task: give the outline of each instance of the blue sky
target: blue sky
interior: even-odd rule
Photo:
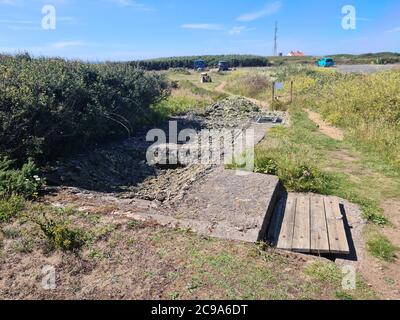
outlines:
[[[400,51],[400,0],[332,0],[328,1],[310,0],[121,0],[0,0],[0,52],[28,51],[36,55],[57,56],[94,61],[111,60],[126,60],[167,56],[229,53],[271,55],[273,51],[273,32],[275,20],[279,22],[279,51],[285,54],[292,50],[300,50],[311,55],[321,55],[337,53],[359,53],[383,51]],[[357,13],[357,24],[355,30],[344,30],[341,25],[343,15],[341,11],[344,5],[354,5]],[[57,26],[55,30],[44,30],[41,25],[43,16],[42,7],[47,4],[55,5]]]

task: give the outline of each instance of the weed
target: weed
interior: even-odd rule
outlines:
[[[138,228],[142,225],[141,222],[134,220],[130,221],[129,221],[126,226],[128,230],[134,230]]]
[[[339,286],[342,280],[342,274],[338,267],[332,263],[318,262],[313,262],[306,267],[305,272],[307,275],[317,279],[322,282],[334,286]]]
[[[344,300],[349,301],[354,300],[354,297],[347,292],[343,291],[338,291],[335,293],[335,297],[340,300]]]
[[[94,249],[89,252],[89,257],[93,258],[94,259],[100,259],[98,260],[104,259],[104,254],[103,252],[99,250]]]
[[[382,235],[376,234],[378,233],[375,233],[371,234],[367,242],[367,247],[370,254],[379,259],[386,262],[394,262],[396,258],[396,253],[398,250],[389,240],[389,239]]]
[[[3,234],[6,239],[14,239],[14,240],[20,237],[21,237],[21,233],[18,229],[10,227],[6,227],[8,228],[4,228],[1,230]]]
[[[1,199],[0,197],[0,223],[9,222],[12,218],[16,217],[19,213],[23,211],[26,205],[26,202],[22,197],[14,195],[7,199]]]
[[[83,231],[71,229],[67,226],[65,222],[59,222],[51,219],[47,219],[45,215],[43,215],[43,219],[36,219],[35,221],[39,226],[41,230],[45,236],[49,244],[52,249],[60,249],[66,251],[72,251],[79,250],[85,243],[87,239]]]

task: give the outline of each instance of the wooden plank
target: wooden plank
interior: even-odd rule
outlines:
[[[296,213],[296,202],[297,200],[295,196],[289,194],[287,201],[283,220],[281,230],[279,237],[277,248],[284,250],[291,250],[292,248],[293,237],[295,217]]]
[[[314,253],[322,254],[326,253],[330,253],[327,225],[325,211],[324,201],[322,197],[311,197],[311,252]]]
[[[325,205],[326,219],[327,223],[330,248],[331,253],[336,254],[350,254],[349,244],[347,238],[344,222],[343,216],[340,209],[340,205],[337,199],[330,197],[326,197],[324,201]]]
[[[297,200],[296,212],[293,238],[292,249],[294,252],[305,253],[311,253],[311,246],[310,215],[310,198],[305,196],[299,196]]]

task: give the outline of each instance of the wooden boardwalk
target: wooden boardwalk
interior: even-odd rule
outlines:
[[[311,196],[289,194],[287,199],[286,206],[282,208],[280,218],[278,213],[271,223],[276,226],[273,231],[276,247],[279,249],[302,253],[325,254],[349,254],[350,250],[345,228],[344,218],[342,214],[338,200],[333,197]]]

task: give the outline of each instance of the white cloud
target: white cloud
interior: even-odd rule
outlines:
[[[275,14],[280,10],[282,6],[282,2],[278,1],[275,2],[267,4],[265,8],[259,11],[251,13],[241,15],[241,16],[237,18],[237,21],[246,22],[255,20],[263,17]]]
[[[50,45],[48,46],[51,48],[58,49],[62,49],[72,47],[78,47],[87,45],[84,42],[80,41],[65,41],[63,42],[59,42],[53,43]]]
[[[180,28],[187,29],[206,30],[223,30],[224,28],[224,26],[219,24],[184,24],[180,26],[182,27]]]
[[[18,5],[20,4],[20,0],[0,0],[0,5],[14,5],[12,6]]]
[[[229,34],[232,35],[236,35],[236,36],[240,35],[245,32],[248,31],[255,30],[255,28],[249,28],[245,26],[235,26],[229,30]]]
[[[387,33],[399,33],[400,31],[400,27],[397,27],[392,29],[387,31]]]
[[[106,1],[111,2],[117,4],[118,6],[125,7],[131,7],[137,10],[142,11],[152,11],[154,10],[150,7],[146,5],[135,0],[108,0]]]

